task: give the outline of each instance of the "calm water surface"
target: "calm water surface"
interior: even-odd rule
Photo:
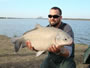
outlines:
[[[10,37],[12,37],[16,35],[16,36],[20,36],[25,32],[29,30],[34,28],[36,24],[42,24],[40,25],[44,26],[48,25],[48,19],[0,19],[0,35],[6,35]],[[63,20],[63,22],[65,22],[69,24],[69,26],[70,24],[74,32],[75,38],[75,43],[87,44],[90,45],[90,21],[86,21],[72,20]]]

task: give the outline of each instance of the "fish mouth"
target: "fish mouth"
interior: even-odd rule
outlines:
[[[72,41],[71,43],[65,45],[71,46],[74,42]]]
[[[59,45],[61,46],[70,46],[75,42],[71,41],[73,42],[62,44]]]

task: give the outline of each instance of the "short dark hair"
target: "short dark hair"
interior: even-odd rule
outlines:
[[[60,14],[61,16],[62,14],[62,10],[58,7],[52,7],[51,9],[59,10]]]

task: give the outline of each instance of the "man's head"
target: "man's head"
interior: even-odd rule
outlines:
[[[50,24],[50,25],[55,27],[59,24],[61,23],[62,16],[62,12],[60,8],[56,7],[52,7],[50,10],[48,17]]]

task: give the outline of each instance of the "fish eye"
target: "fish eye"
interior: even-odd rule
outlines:
[[[66,37],[65,40],[67,40]]]

